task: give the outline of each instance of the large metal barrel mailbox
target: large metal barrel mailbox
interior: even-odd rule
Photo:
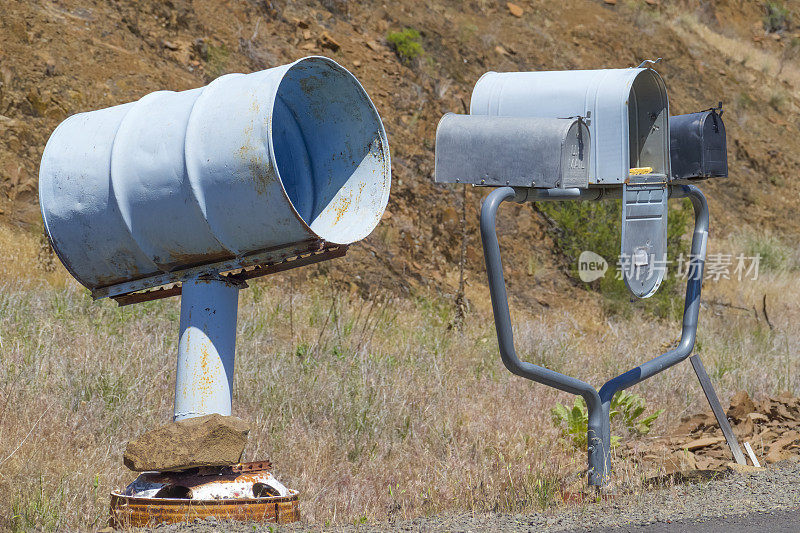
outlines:
[[[179,279],[179,273],[207,264],[220,271],[247,264],[246,258],[287,248],[312,250],[327,245],[347,245],[366,237],[379,222],[388,200],[391,170],[387,138],[378,112],[355,77],[337,63],[324,57],[308,57],[291,64],[251,74],[229,74],[204,87],[183,92],[161,91],[146,95],[140,101],[69,117],[55,130],[46,147],[40,169],[40,203],[46,230],[56,252],[70,272],[97,297],[139,290]]]

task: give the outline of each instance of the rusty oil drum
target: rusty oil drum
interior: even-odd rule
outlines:
[[[142,527],[150,527],[160,524],[184,523],[212,517],[219,520],[228,520],[262,522],[273,522],[279,524],[286,524],[298,521],[300,517],[299,494],[296,490],[288,496],[268,496],[256,498],[245,498],[210,500],[196,500],[177,498],[150,498],[127,496],[117,492],[111,492],[110,512],[111,511],[110,525],[115,528]]]

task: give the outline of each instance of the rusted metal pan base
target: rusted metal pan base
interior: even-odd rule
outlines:
[[[110,524],[115,528],[155,526],[161,524],[179,523],[212,517],[222,520],[286,523],[296,522],[300,518],[298,492],[284,487],[270,472],[271,465],[268,460],[227,466],[199,467],[177,472],[144,472],[121,492],[112,492],[110,504]]]
[[[293,490],[291,495],[283,497],[277,496],[239,499],[205,500],[194,500],[175,498],[145,498],[128,496],[115,492],[111,493],[111,526],[115,528],[136,527],[147,527],[162,524],[182,523],[212,517],[222,520],[286,523],[298,521],[300,517],[298,493]]]

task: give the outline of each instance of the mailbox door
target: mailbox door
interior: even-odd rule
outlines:
[[[663,175],[632,176],[623,188],[623,204],[620,267],[627,287],[637,298],[646,298],[654,294],[661,284],[666,272],[666,255],[668,196],[667,181]]]
[[[713,110],[704,113],[702,132],[702,171],[704,176],[709,177],[727,177],[728,173],[726,135],[724,123],[720,115]]]

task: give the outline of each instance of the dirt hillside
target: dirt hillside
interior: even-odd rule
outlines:
[[[379,3],[353,0],[291,1],[283,0],[187,0],[102,2],[95,0],[0,0],[0,221],[41,233],[36,194],[38,163],[50,132],[68,115],[130,101],[157,89],[181,90],[203,85],[223,73],[253,71],[283,64],[306,55],[320,54],[332,57],[354,73],[374,99],[388,130],[393,159],[393,184],[388,213],[376,232],[330,269],[337,277],[351,279],[362,289],[382,284],[404,291],[427,290],[452,293],[457,286],[460,243],[460,189],[432,184],[435,126],[446,111],[464,112],[473,84],[486,71],[629,67],[647,59],[664,58],[658,68],[668,85],[673,114],[691,112],[725,101],[731,179],[704,185],[712,200],[713,232],[726,233],[742,224],[768,229],[793,240],[800,218],[789,215],[798,207],[800,186],[796,178],[800,157],[797,116],[800,69],[796,26],[788,19],[776,28],[765,28],[763,2],[747,0],[696,1],[646,0],[570,0],[562,1],[516,0],[512,9],[504,2],[482,0]],[[547,306],[558,300],[560,290],[570,285],[554,252],[542,220],[528,205],[506,208],[501,221],[502,232],[534,244],[510,252],[508,277],[525,299]],[[468,297],[485,301],[477,219],[480,191],[468,192]],[[421,32],[422,56],[404,62],[386,40],[388,33],[410,27]],[[526,266],[533,262],[538,266],[534,274]]]

